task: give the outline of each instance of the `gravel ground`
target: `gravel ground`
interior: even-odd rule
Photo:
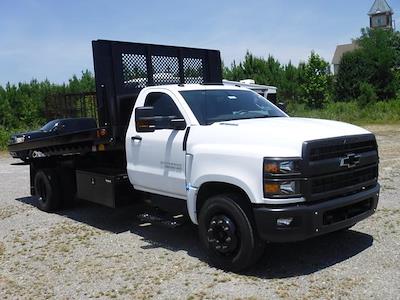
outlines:
[[[6,154],[0,155],[0,299],[52,298],[61,299],[79,298],[174,299],[268,299],[272,298],[293,299],[335,299],[340,298],[363,299],[400,299],[400,202],[398,198],[400,181],[400,126],[372,126],[368,128],[377,134],[381,158],[380,181],[382,185],[381,201],[377,213],[372,217],[356,225],[352,230],[293,244],[269,245],[261,262],[251,270],[243,274],[227,273],[208,266],[198,244],[196,228],[189,224],[173,229],[143,224],[136,218],[139,208],[134,206],[114,210],[82,202],[78,207],[55,214],[47,214],[38,210],[29,194],[28,183],[29,168],[20,166],[9,166],[12,161]]]

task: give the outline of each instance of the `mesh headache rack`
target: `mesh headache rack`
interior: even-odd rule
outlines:
[[[148,86],[171,84],[205,84],[209,83],[222,84],[222,73],[220,52],[216,50],[201,49],[182,47],[112,41],[104,40],[92,41],[94,61],[96,85],[99,125],[103,126],[112,127],[113,135],[116,139],[122,141],[129,121],[136,98],[141,89]]]

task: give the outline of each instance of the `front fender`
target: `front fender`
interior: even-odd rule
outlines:
[[[251,202],[256,202],[256,197],[253,193],[250,187],[243,181],[235,177],[223,175],[215,174],[209,174],[200,177],[192,184],[187,189],[188,194],[187,201],[188,212],[191,219],[194,224],[198,224],[196,206],[197,202],[197,198],[198,192],[202,185],[206,183],[214,182],[219,183],[224,183],[228,184],[233,185],[241,189],[246,193],[249,198]]]

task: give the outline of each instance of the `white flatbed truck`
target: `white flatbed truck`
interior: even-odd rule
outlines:
[[[24,151],[25,163],[30,165],[32,195],[37,196],[39,208],[45,211],[55,211],[76,197],[112,207],[116,206],[121,197],[133,202],[143,196],[152,197],[155,203],[164,209],[180,207],[180,211],[198,226],[200,239],[211,264],[224,269],[236,271],[249,267],[263,254],[266,242],[288,242],[302,240],[348,228],[373,214],[376,209],[379,197],[377,144],[374,135],[362,128],[341,122],[291,117],[260,95],[246,88],[223,84],[219,51],[99,40],[93,42],[97,97],[98,127],[84,130],[57,134],[37,140],[27,140],[23,135],[9,144],[9,152],[16,158]]]

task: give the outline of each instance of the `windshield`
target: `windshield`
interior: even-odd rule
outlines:
[[[49,122],[40,129],[40,131],[48,132],[52,130],[54,127],[59,121],[60,120],[53,120]]]
[[[195,116],[201,125],[209,125],[215,122],[259,118],[282,117],[286,117],[286,115],[270,103],[268,100],[254,92],[243,90],[198,90],[194,91],[180,91],[181,94],[193,112]]]

